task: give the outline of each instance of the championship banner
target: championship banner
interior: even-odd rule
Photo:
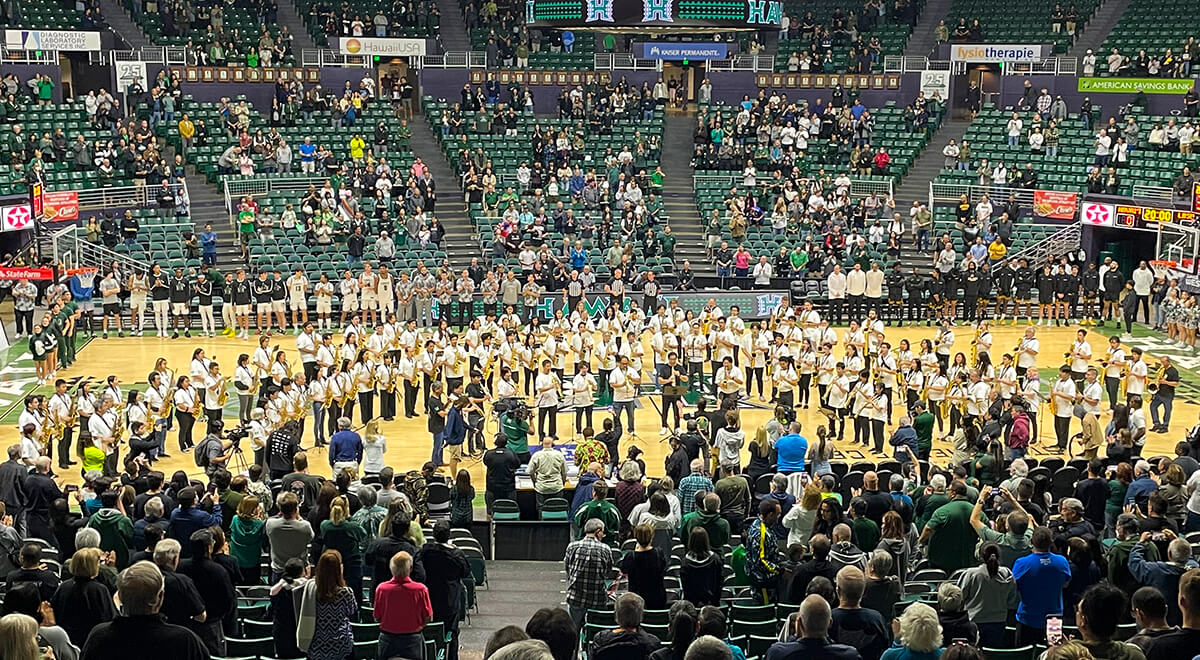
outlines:
[[[0,267],[0,280],[49,280],[53,279],[53,270],[49,268],[15,267]]]
[[[51,222],[74,220],[78,219],[79,204],[77,191],[62,191],[58,192],[46,192],[43,196],[43,205],[44,221]]]
[[[1078,207],[1078,193],[1069,192],[1035,190],[1033,209],[1037,217],[1066,220],[1074,220]]]

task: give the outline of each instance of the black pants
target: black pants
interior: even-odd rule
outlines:
[[[874,442],[874,451],[880,454],[884,453],[884,437],[885,421],[870,419],[869,422]]]
[[[977,319],[978,300],[978,296],[966,296],[964,303],[964,316],[966,321],[973,321]]]
[[[1062,449],[1066,449],[1069,443],[1070,425],[1071,417],[1061,417],[1056,415],[1054,418],[1054,426],[1057,443],[1055,448]]]
[[[326,418],[327,438],[332,437],[332,435],[338,431],[338,426],[337,421],[342,415],[342,407],[335,397],[329,405],[326,412]]]
[[[19,310],[15,312],[16,320],[16,333],[19,335],[24,334],[28,335],[33,333],[33,328],[34,310]]]
[[[1150,299],[1149,295],[1137,295],[1137,306],[1134,311],[1134,320],[1136,320],[1137,313],[1137,309],[1141,309],[1144,310],[1146,324],[1152,323],[1152,318],[1150,310]]]
[[[1109,400],[1110,408],[1120,402],[1118,397],[1120,388],[1121,379],[1118,377],[1105,376],[1104,381],[1105,389]]]
[[[575,406],[575,432],[582,434],[584,428],[592,427],[593,411],[593,406],[590,405],[586,406]]]
[[[749,367],[746,371],[748,372],[746,380],[747,396],[751,396],[753,388],[752,385],[757,384],[759,396],[765,396],[763,388],[763,383],[764,367]]]
[[[457,312],[458,325],[463,328],[468,327],[472,318],[473,306],[473,302],[469,301],[464,302],[459,301],[455,303],[456,312]]]
[[[809,407],[810,402],[811,386],[813,374],[800,374],[798,386],[799,390],[799,403],[806,408]]]
[[[375,391],[358,392],[358,397],[361,423],[365,424],[373,418],[374,414],[374,407]]]
[[[70,454],[74,432],[74,428],[66,428],[58,444],[58,464],[61,469],[68,469],[70,460]]]
[[[925,307],[922,298],[910,297],[907,304],[908,314],[908,320],[913,321],[919,321],[922,316],[922,309]]]
[[[539,439],[546,436],[545,423],[548,418],[549,434],[557,436],[557,426],[556,422],[557,414],[557,406],[537,407],[538,415],[538,433]]]
[[[676,396],[669,396],[665,395],[662,397],[661,416],[661,427],[673,430],[680,426],[680,421],[679,404],[680,398]],[[673,415],[674,421],[674,426],[668,424],[668,417]]]
[[[314,380],[319,369],[319,365],[314,360],[309,362],[302,362],[303,366],[306,382],[310,383]]]
[[[396,411],[396,392],[385,390],[380,391],[379,395],[380,401],[380,416],[386,419],[390,419],[394,418]]]
[[[868,446],[870,442],[870,437],[871,427],[869,418],[864,415],[859,415],[854,418],[854,443]]]
[[[863,317],[863,313],[864,295],[848,295],[848,302],[849,308],[848,313],[851,320],[861,321]]]
[[[795,405],[794,401],[795,391],[779,391],[777,394],[777,405],[781,407],[789,408],[794,408]]]
[[[845,300],[844,298],[831,298],[829,301],[829,314],[832,320],[831,324],[836,325],[840,325],[842,321],[843,311]]]
[[[195,415],[186,412],[176,411],[176,418],[179,423],[178,440],[181,452],[187,451],[193,446],[192,437],[192,430],[195,423]]]
[[[223,411],[219,408],[209,408],[205,407],[205,414],[207,419],[205,433],[210,434],[214,433],[221,423]]]
[[[403,385],[404,389],[404,409],[406,418],[416,416],[416,403],[419,392],[419,386],[413,384],[406,380]]]

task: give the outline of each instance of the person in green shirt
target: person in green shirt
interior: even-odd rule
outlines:
[[[259,56],[255,47],[251,46],[246,55],[246,66],[252,68],[257,68],[259,64]]]
[[[975,535],[971,522],[972,504],[968,501],[966,485],[960,482],[954,482],[948,489],[950,500],[935,511],[922,531],[919,542],[927,547],[928,557],[932,565],[945,571],[949,575],[960,568],[973,567],[976,563],[974,559]]]
[[[265,532],[265,514],[257,497],[251,495],[242,498],[238,505],[236,514],[230,524],[230,553],[238,563],[242,580],[240,584],[253,585],[260,583],[261,565],[261,556],[263,549],[267,547]]]
[[[601,479],[593,484],[593,499],[580,506],[574,517],[574,525],[576,532],[576,540],[582,539],[584,526],[587,521],[594,518],[602,521],[607,529],[616,530],[620,528],[621,515],[615,505],[607,500],[608,484]],[[604,541],[614,547],[619,537],[619,534],[606,535]]]
[[[506,440],[508,449],[516,454],[522,463],[528,463],[530,459],[530,453],[528,439],[533,432],[527,418],[518,418],[510,414],[504,414],[501,418],[501,430]]]
[[[801,246],[796,246],[789,257],[789,263],[793,273],[793,278],[803,273],[806,268],[808,261],[808,255]]]
[[[1013,504],[1014,510],[1004,517],[1004,529],[994,529],[989,526],[983,513],[983,508],[988,498],[993,496],[990,489],[984,489],[977,498],[971,513],[970,523],[982,543],[995,542],[1000,548],[1000,558],[1002,565],[1011,569],[1016,560],[1032,552],[1032,529],[1030,517],[1008,491],[1000,490],[1001,497]]]
[[[48,106],[52,104],[52,96],[55,85],[48,75],[43,75],[38,77],[37,85],[39,105]]]
[[[935,421],[934,415],[926,409],[924,401],[918,401],[914,406],[914,416],[912,425],[917,436],[918,453],[920,460],[928,460],[930,456],[932,445],[933,428]]]
[[[676,235],[672,232],[670,225],[665,225],[663,232],[659,237],[662,256],[673,260],[675,255],[675,248],[677,239]]]
[[[858,548],[868,548],[873,549],[878,545],[880,537],[880,528],[874,521],[867,517],[867,501],[860,497],[856,497],[850,502],[851,529]]]
[[[946,491],[947,479],[945,473],[934,474],[930,479],[928,484],[920,494],[913,493],[915,520],[918,529],[923,529],[934,513],[938,509],[949,501]]]

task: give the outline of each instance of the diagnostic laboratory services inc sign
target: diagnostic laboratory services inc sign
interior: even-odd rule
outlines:
[[[84,31],[52,30],[18,30],[10,29],[5,31],[5,45],[7,49],[12,50],[97,52],[101,50],[100,32]]]

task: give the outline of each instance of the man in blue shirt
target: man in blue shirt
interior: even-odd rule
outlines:
[[[1017,645],[1045,643],[1046,616],[1054,614],[1061,615],[1063,611],[1062,591],[1065,584],[1070,580],[1071,570],[1065,557],[1050,551],[1054,536],[1047,527],[1037,527],[1031,538],[1032,553],[1016,560],[1013,566],[1013,576],[1016,581],[1020,600],[1016,616],[1018,624]]]
[[[776,443],[778,472],[788,474],[805,471],[805,460],[808,444],[806,438],[800,435],[802,428],[800,422],[792,422],[786,435],[781,436]]]
[[[335,473],[346,467],[357,468],[363,457],[363,443],[359,434],[351,430],[351,420],[346,417],[342,417],[337,420],[339,430],[331,437],[328,454],[330,463]]]
[[[1138,460],[1134,467],[1134,481],[1128,486],[1124,501],[1124,505],[1136,504],[1143,514],[1146,512],[1146,505],[1151,494],[1157,490],[1159,486],[1150,476],[1150,464],[1145,460]]]
[[[315,170],[315,155],[317,150],[316,145],[312,144],[311,139],[306,137],[304,141],[298,148],[301,158],[301,170],[305,173],[313,173]]]
[[[217,239],[217,234],[213,231],[211,223],[206,223],[203,231],[200,236],[202,251],[201,260],[203,264],[212,265],[216,265]]]

